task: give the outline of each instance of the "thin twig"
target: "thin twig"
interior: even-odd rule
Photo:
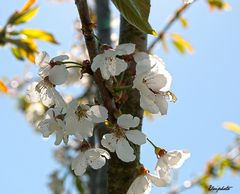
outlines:
[[[75,3],[77,7],[82,25],[82,30],[85,40],[89,55],[91,61],[93,61],[94,57],[98,54],[98,48],[96,42],[94,33],[92,27],[93,27],[92,23],[90,19],[89,11],[88,7],[87,0],[75,0]],[[117,112],[116,106],[114,102],[111,94],[105,86],[104,81],[99,70],[99,68],[94,74],[94,79],[99,89],[103,102],[104,106],[108,109],[109,114],[109,118],[113,123],[115,120],[114,114]]]
[[[194,3],[198,0],[194,0],[193,2],[189,4],[185,4],[181,6],[181,7],[177,9],[175,13],[170,19],[166,25],[158,34],[159,34],[157,38],[154,39],[150,45],[147,50],[148,53],[150,53],[158,42],[163,39],[166,33],[175,22],[176,21],[179,19],[184,12],[185,11]]]

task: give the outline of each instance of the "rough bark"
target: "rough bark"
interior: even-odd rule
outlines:
[[[111,158],[108,164],[108,194],[126,194],[129,187],[132,182],[136,176],[136,169],[139,163],[140,157],[140,146],[134,146],[134,150],[137,157],[135,161],[128,163],[123,162],[117,158],[115,153],[111,154]],[[119,44],[126,43],[132,43],[136,44],[137,51],[146,51],[147,45],[147,36],[131,25],[123,18],[121,18],[120,33]],[[139,105],[140,98],[138,90],[133,89],[128,92],[128,99],[126,103],[122,106],[121,111],[124,113],[129,113],[140,118],[142,123],[143,111]],[[141,124],[138,128],[138,130],[141,130]],[[133,77],[129,81],[132,82]],[[133,66],[136,64],[130,64]]]
[[[107,44],[111,45],[111,41],[110,34],[111,36],[110,17],[110,13],[109,0],[95,0],[97,19],[97,29],[98,37],[100,40],[102,44]],[[106,165],[100,169],[96,170],[92,169],[88,169],[90,170],[89,176],[90,174],[89,188],[90,194],[106,194],[107,192],[107,167]],[[95,144],[99,144],[100,141],[103,135],[98,132],[103,132],[104,134],[105,130],[106,132],[104,124],[99,124],[94,128],[96,138],[93,137],[92,141],[95,141]],[[96,95],[99,100],[100,100],[99,95],[100,97],[99,92],[96,91],[95,97]]]

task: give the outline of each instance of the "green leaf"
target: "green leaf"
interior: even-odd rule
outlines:
[[[208,0],[208,2],[211,10],[212,8],[212,10],[215,9],[223,10],[227,10],[231,9],[231,6],[227,3],[222,0]]]
[[[23,61],[24,59],[24,58],[21,53],[18,47],[12,47],[11,50],[12,54],[14,55],[16,59]]]
[[[187,28],[188,26],[188,22],[186,18],[182,17],[180,17],[179,20],[183,28]]]
[[[125,19],[131,24],[140,30],[148,34],[153,34],[151,35],[157,36],[157,34],[152,28],[148,21],[148,19],[150,11],[150,0],[112,0],[112,1],[117,8]]]
[[[36,6],[31,9],[29,9],[23,12],[15,12],[10,18],[8,22],[9,24],[16,25],[21,24],[27,22],[33,18],[36,14],[38,12],[39,6]]]
[[[175,33],[173,34],[171,34],[171,36],[173,44],[178,51],[183,54],[187,53],[186,52],[190,53],[190,54],[194,52],[194,50],[191,44],[180,35]]]
[[[52,34],[42,30],[38,29],[24,29],[20,31],[20,33],[26,35],[28,38],[37,39],[49,42],[56,44],[58,44],[58,43]]]

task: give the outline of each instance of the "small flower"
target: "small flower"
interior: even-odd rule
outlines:
[[[135,50],[135,45],[130,43],[128,44],[122,44],[117,46],[115,50],[114,49],[104,50],[104,53],[102,54],[97,55],[93,60],[93,62],[91,66],[91,69],[95,72],[99,67],[101,72],[103,78],[106,80],[107,80],[111,77],[109,76],[116,76],[127,69],[128,65],[124,60],[117,57],[118,56],[128,55],[132,54]]]
[[[190,157],[190,153],[186,151],[182,150],[175,150],[167,152],[166,150],[158,148],[156,148],[156,153],[158,157],[158,160],[155,169],[160,177],[165,177],[166,181],[167,179],[169,183],[171,179],[170,176],[170,170],[173,169],[179,168],[183,165],[184,161]]]
[[[61,62],[68,59],[69,57],[66,55],[62,55],[55,57],[50,60],[50,58],[47,52],[43,51],[44,52],[40,52],[36,57],[35,62],[39,67],[39,74],[44,80],[47,76],[50,82],[55,85],[60,85],[64,83],[67,79],[68,75],[68,72],[66,66],[63,64]]]
[[[140,122],[140,119],[129,114],[124,114],[119,117],[118,116],[117,122],[118,126],[117,127],[114,131],[113,133],[107,134],[104,135],[101,141],[102,146],[106,148],[112,152],[116,152],[118,158],[125,162],[130,162],[135,160],[136,156],[135,156],[133,148],[132,148],[127,140],[127,139],[133,143],[139,145],[146,143],[146,135],[141,132],[142,131],[136,130],[127,130],[130,128],[134,128],[138,126]]]
[[[134,58],[136,62],[136,75],[133,84],[133,88],[139,89],[140,95],[140,106],[145,110],[154,114],[161,113],[161,115],[167,114],[167,110],[168,106],[166,99],[165,100],[166,93],[170,88],[172,79],[170,74],[165,68],[163,61],[159,57],[146,54],[146,53],[141,52],[134,55]]]
[[[27,89],[27,99],[29,102],[33,102],[33,103],[41,101],[45,106],[50,107],[54,105],[58,107],[63,107],[65,106],[65,102],[61,95],[58,92],[52,84],[45,80],[43,80],[39,82],[33,82]]]
[[[127,194],[149,194],[151,190],[152,184],[153,184],[158,187],[166,187],[168,184],[165,179],[157,177],[157,176],[150,174],[148,170],[147,170],[143,167],[142,166],[142,171],[140,175],[135,179],[129,188]]]
[[[87,168],[88,165],[92,167],[93,169],[97,169],[101,168],[105,165],[106,161],[106,159],[110,159],[110,155],[109,154],[106,150],[98,148],[90,148],[85,151],[81,151],[77,157],[72,160],[72,164],[71,165],[72,169],[77,176],[82,176],[85,172]]]
[[[68,105],[66,109],[66,114],[65,118],[66,124],[67,133],[70,135],[74,135],[78,137],[80,139],[82,139],[93,136],[93,132],[94,124],[104,122],[108,117],[108,112],[106,108],[102,106],[97,105],[90,107],[87,105],[80,104],[79,106],[77,101],[73,101],[68,104]]]
[[[183,0],[184,5],[185,4],[189,4],[193,3],[194,0]]]
[[[68,141],[68,137],[65,130],[65,123],[61,118],[61,112],[59,109],[55,108],[50,108],[46,113],[45,119],[40,122],[38,126],[40,132],[42,133],[43,137],[47,138],[52,134],[55,132],[56,136],[55,145],[59,145],[63,140],[66,145]]]

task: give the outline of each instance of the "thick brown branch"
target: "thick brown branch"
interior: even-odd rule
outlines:
[[[151,53],[153,49],[158,42],[163,39],[166,33],[175,22],[176,21],[181,17],[181,16],[187,9],[188,8],[195,2],[198,0],[196,0],[194,1],[193,2],[189,4],[185,4],[181,6],[181,7],[177,9],[175,13],[170,19],[166,25],[159,33],[158,37],[154,39],[150,45],[147,50],[148,53]]]
[[[75,3],[77,7],[82,24],[82,29],[89,55],[91,61],[93,61],[93,59],[98,53],[98,48],[95,39],[94,33],[92,27],[93,26],[90,19],[89,11],[88,7],[87,0],[75,0]],[[110,93],[105,86],[104,81],[99,70],[98,69],[94,75],[94,80],[99,89],[104,106],[108,109],[109,113],[109,118],[112,122],[115,121],[114,115],[116,111],[115,104]]]

